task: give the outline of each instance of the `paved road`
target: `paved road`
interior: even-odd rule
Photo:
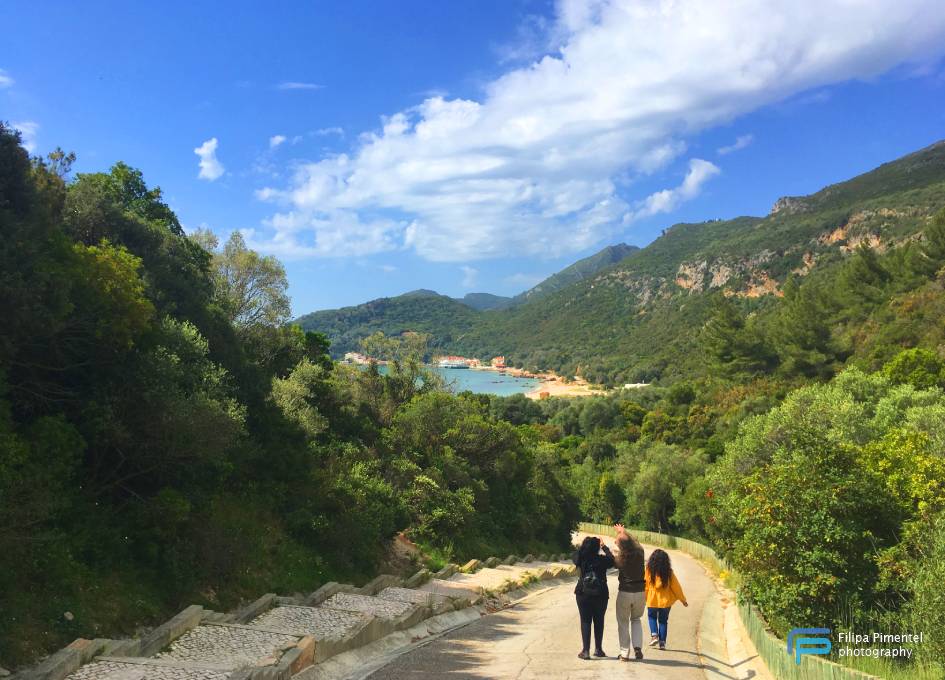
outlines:
[[[712,582],[697,562],[681,553],[671,550],[674,567],[690,602],[689,608],[676,604],[671,611],[667,651],[644,647],[644,661],[627,663],[617,661],[618,648],[613,596],[610,603],[605,624],[604,650],[610,655],[607,659],[584,661],[576,658],[581,645],[578,614],[571,585],[559,586],[535,595],[504,611],[484,617],[467,626],[403,655],[370,676],[372,680],[490,679],[543,680],[612,678],[616,677],[683,680],[705,680],[696,645],[697,630],[704,601],[718,595]],[[611,576],[610,589],[614,595],[617,591],[616,578]],[[644,617],[644,639],[648,640],[649,634]]]

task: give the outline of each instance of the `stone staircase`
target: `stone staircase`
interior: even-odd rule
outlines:
[[[77,640],[33,668],[15,675],[14,680],[286,680],[314,665],[321,663],[337,655],[370,644],[396,632],[407,630],[428,619],[498,598],[500,594],[531,583],[573,575],[576,571],[566,555],[528,557],[469,561],[465,566],[449,565],[435,575],[424,569],[406,580],[383,574],[359,589],[347,584],[329,583],[307,596],[282,597],[269,593],[233,613],[219,613],[193,605],[139,640]]]

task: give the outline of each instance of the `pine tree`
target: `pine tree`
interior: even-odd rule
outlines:
[[[702,344],[712,369],[727,376],[749,375],[772,368],[776,362],[773,354],[753,325],[748,322],[734,303],[720,294],[713,301],[712,312],[702,331]]]
[[[825,377],[831,374],[840,353],[832,336],[830,321],[830,308],[821,290],[811,281],[799,284],[795,277],[790,277],[783,289],[784,297],[774,324],[774,336],[772,340],[781,362],[781,370],[788,375],[801,375],[809,377]]]

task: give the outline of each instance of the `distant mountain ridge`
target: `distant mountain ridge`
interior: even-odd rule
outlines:
[[[640,250],[635,246],[619,244],[607,247],[591,256],[578,261],[546,279],[534,287],[514,297],[501,296],[488,293],[469,293],[461,298],[451,298],[433,290],[420,288],[393,297],[376,299],[359,305],[315,312],[301,316],[296,321],[303,329],[323,332],[330,338],[333,356],[339,357],[348,352],[358,350],[361,339],[378,330],[392,336],[408,330],[432,334],[434,348],[443,347],[456,340],[474,323],[477,313],[502,310],[533,301],[587,277],[607,266],[619,261],[628,254]]]
[[[354,308],[317,313],[300,319],[306,329],[326,331],[338,350],[372,329],[394,332],[421,330],[433,334],[435,346],[457,353],[485,358],[502,354],[515,365],[554,370],[608,383],[648,381],[664,376],[698,373],[697,338],[708,313],[712,296],[720,292],[753,310],[777,297],[789,276],[805,277],[823,267],[832,267],[861,246],[881,252],[915,238],[935,212],[945,207],[945,140],[809,195],[778,198],[770,214],[674,225],[642,250],[619,244],[578,262],[516,297],[511,302],[467,295],[463,303],[444,296],[385,299]],[[360,323],[363,316],[346,310],[371,307],[370,323]],[[469,306],[481,303],[502,305],[481,312]],[[408,308],[406,300],[423,300],[423,308]]]
[[[516,304],[533,301],[573,284],[595,274],[606,267],[616,264],[641,248],[620,242],[620,244],[608,246],[593,255],[578,261],[546,279],[532,288],[512,298]]]

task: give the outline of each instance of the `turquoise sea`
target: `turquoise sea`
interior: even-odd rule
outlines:
[[[470,391],[476,393],[492,394],[500,396],[509,396],[515,394],[532,392],[538,388],[540,381],[532,378],[521,378],[489,370],[457,369],[443,369],[431,366],[431,370],[442,376],[448,387],[455,392]],[[387,367],[381,366],[379,371],[384,372]]]
[[[464,369],[447,369],[433,368],[433,370],[440,374],[454,392],[470,391],[476,393],[494,394],[501,396],[509,396],[514,394],[531,392],[538,388],[540,381],[532,378],[522,378],[500,373],[496,371]]]

